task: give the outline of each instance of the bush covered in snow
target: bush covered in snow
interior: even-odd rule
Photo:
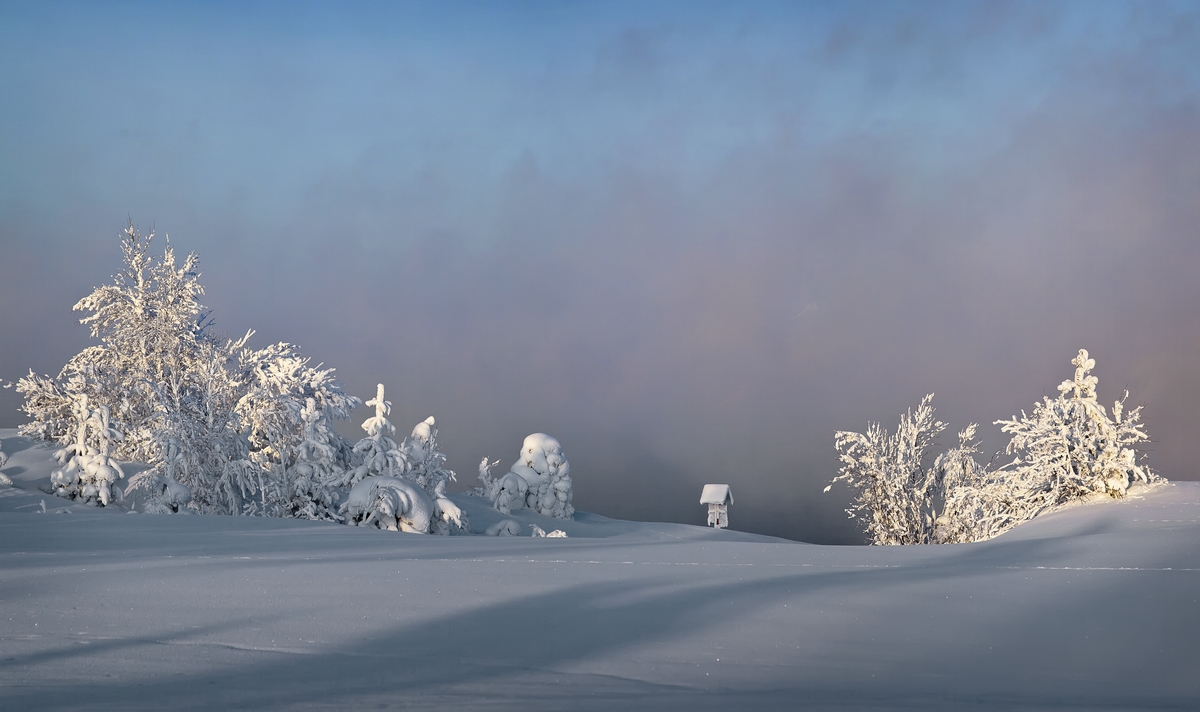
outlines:
[[[381,529],[414,533],[429,533],[435,516],[435,505],[420,487],[400,478],[374,475],[360,480],[351,488],[347,500],[341,505],[340,513],[348,524],[376,527]]]
[[[981,541],[995,536],[1021,522],[1068,503],[1095,496],[1122,497],[1133,482],[1149,483],[1161,479],[1139,462],[1136,446],[1149,440],[1140,421],[1140,407],[1126,411],[1123,398],[1113,404],[1112,418],[1095,397],[1096,377],[1089,375],[1096,362],[1082,349],[1071,363],[1076,366],[1074,378],[1060,384],[1058,398],[1044,397],[1031,414],[995,422],[1013,436],[1006,450],[1016,459],[994,470],[977,462],[974,423],[959,434],[959,445],[930,461],[930,447],[947,425],[935,419],[931,394],[925,397],[916,410],[904,414],[894,435],[882,429],[878,423],[870,423],[866,433],[836,432],[836,444],[842,465],[834,483],[844,481],[854,490],[854,501],[848,512],[862,523],[873,544],[919,544]]]
[[[132,477],[125,496],[132,506],[140,498],[144,498],[142,511],[149,514],[188,513],[186,507],[192,498],[190,490],[167,474],[160,474],[154,470],[147,470]]]

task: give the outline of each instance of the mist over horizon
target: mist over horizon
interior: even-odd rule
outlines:
[[[384,382],[399,436],[433,414],[460,487],[472,486],[482,456],[511,465],[526,434],[545,431],[559,439],[571,464],[576,508],[612,517],[703,524],[702,484],[727,481],[734,491],[730,528],[820,543],[861,543],[844,487],[821,493],[837,472],[834,431],[886,426],[932,391],[948,448],[958,430],[978,421],[988,454],[1008,442],[993,421],[1021,413],[1074,373],[1069,360],[1083,347],[1095,358],[1101,402],[1144,403],[1150,467],[1171,480],[1197,480],[1191,445],[1200,435],[1200,68],[1200,9],[1176,3],[654,4],[481,3],[176,5],[0,2],[0,339],[0,382],[57,370],[91,340],[70,307],[120,268],[119,232],[128,220],[183,253],[197,251],[217,330],[235,337],[254,328],[253,346],[287,340],[336,370],[348,393],[367,399]],[[0,389],[0,428],[23,423],[16,392]],[[356,440],[366,409],[339,430]]]

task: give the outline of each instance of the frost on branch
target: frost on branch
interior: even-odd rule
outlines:
[[[1121,498],[1133,482],[1148,483],[1162,479],[1140,463],[1136,447],[1149,439],[1140,420],[1141,406],[1127,411],[1124,405],[1128,392],[1114,404],[1111,418],[1096,397],[1097,377],[1089,375],[1095,364],[1086,350],[1081,350],[1071,363],[1076,366],[1074,378],[1059,385],[1059,396],[1053,400],[1047,397],[1035,405],[1032,414],[995,422],[1013,436],[1006,451],[1017,456],[1004,470],[1007,476],[1023,494],[1021,505],[1025,519],[1070,501],[1098,493]]]
[[[563,454],[559,440],[542,433],[535,433],[525,438],[519,459],[513,464],[508,473],[498,480],[491,480],[486,462],[481,464],[480,476],[486,490],[491,494],[494,507],[501,512],[507,514],[513,509],[527,507],[540,513],[562,519],[570,519],[575,511],[571,503],[573,495],[569,463]]]

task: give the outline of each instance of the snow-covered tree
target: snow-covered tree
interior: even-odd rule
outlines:
[[[844,481],[854,490],[854,499],[848,513],[862,522],[874,545],[932,543],[934,534],[931,500],[937,485],[936,471],[929,464],[929,447],[947,425],[934,419],[933,393],[924,397],[916,410],[902,415],[896,432],[890,435],[878,422],[869,423],[866,434],[843,431],[836,432],[836,445],[842,465],[833,483]]]
[[[1140,419],[1141,406],[1128,411],[1123,404],[1129,393],[1114,403],[1111,419],[1096,397],[1097,378],[1089,374],[1096,362],[1082,348],[1071,362],[1076,367],[1074,378],[1059,385],[1059,396],[1053,400],[1047,397],[1034,406],[1032,414],[995,422],[1013,436],[1006,451],[1017,456],[1003,471],[1022,493],[1019,515],[1028,518],[1069,501],[1098,493],[1121,498],[1133,482],[1147,483],[1160,479],[1150,469],[1140,464],[1136,446],[1149,440]]]
[[[445,467],[447,457],[440,449],[440,445],[437,438],[438,432],[435,418],[431,416],[415,426],[409,438],[399,447],[405,464],[404,477],[421,487],[432,497],[440,486],[443,491],[448,482],[456,481],[456,474]]]
[[[54,453],[54,459],[62,465],[51,473],[51,484],[53,493],[61,497],[106,506],[111,502],[123,500],[123,492],[115,483],[125,475],[120,466],[110,455],[111,443],[121,439],[121,434],[110,426],[108,406],[102,406],[94,411],[90,409],[86,394],[77,394],[74,404],[76,432],[75,441]]]
[[[445,491],[445,480],[441,480],[437,485],[431,497],[434,507],[434,519],[431,532],[444,535],[455,533],[470,533],[469,521],[466,513],[448,497]]]
[[[1126,411],[1123,399],[1115,402],[1111,419],[1095,397],[1096,378],[1088,374],[1096,364],[1083,349],[1071,363],[1076,366],[1075,377],[1059,385],[1060,396],[1036,404],[1032,414],[995,422],[1013,436],[1006,450],[1017,458],[997,470],[977,462],[976,424],[959,433],[959,444],[928,464],[928,450],[946,425],[935,420],[930,394],[915,411],[904,415],[894,436],[872,422],[865,434],[838,432],[836,441],[843,467],[833,482],[846,481],[856,492],[850,515],[859,518],[874,544],[954,543],[988,540],[1020,523],[1072,501],[1098,495],[1123,496],[1131,484],[1162,479],[1140,463],[1136,446],[1149,440],[1140,421],[1140,407]]]
[[[402,474],[405,469],[404,456],[391,436],[395,434],[395,427],[387,418],[391,410],[391,402],[385,399],[385,387],[381,382],[377,387],[376,398],[366,401],[366,406],[375,406],[375,415],[367,419],[361,426],[368,436],[354,444],[353,451],[357,466],[347,470],[337,484],[341,486],[353,486],[367,477],[378,476],[394,477]]]
[[[75,305],[102,344],[86,349],[68,362],[57,378],[32,374],[18,383],[30,420],[21,433],[71,446],[79,418],[73,404],[81,396],[109,408],[111,428],[122,435],[115,454],[118,458],[151,463],[160,489],[182,484],[190,493],[189,507],[205,513],[293,515],[310,510],[307,505],[297,506],[296,457],[305,436],[302,412],[308,399],[313,399],[324,423],[347,416],[360,401],[344,394],[328,369],[310,367],[295,347],[284,343],[257,350],[246,345],[253,331],[234,341],[215,337],[202,304],[198,257],[193,253],[178,263],[168,241],[161,260],[154,260],[148,249],[154,235],[142,236],[130,223],[122,239],[124,266],[112,283],[98,288]],[[339,466],[349,466],[349,446],[335,435],[331,440]]]
[[[309,366],[309,359],[300,355],[293,345],[281,343],[260,350],[242,349],[239,355],[239,370],[244,376],[244,387],[235,409],[248,445],[248,458],[262,474],[258,500],[246,503],[249,510],[275,516],[298,516],[303,518],[336,519],[336,496],[330,488],[341,484],[345,468],[350,465],[350,449],[333,428],[333,420],[346,418],[362,401],[346,394],[332,376],[333,370]],[[321,477],[315,480],[307,474],[313,464],[304,464],[303,458],[319,455]]]
[[[315,398],[309,397],[300,415],[303,424],[303,440],[296,449],[295,463],[289,468],[283,481],[286,488],[282,493],[281,504],[290,515],[298,518],[331,521],[341,521],[343,517],[337,512],[340,503],[335,484],[343,478],[344,470],[338,465],[336,444],[341,440],[330,428],[323,414],[317,407]]]
[[[543,433],[534,433],[525,438],[519,458],[512,466],[509,472],[497,482],[491,483],[495,493],[494,507],[506,515],[512,509],[527,507],[543,514],[563,519],[570,519],[575,511],[572,505],[573,492],[569,464],[557,439]]]

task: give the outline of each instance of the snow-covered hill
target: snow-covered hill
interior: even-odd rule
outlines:
[[[727,709],[911,708],[915,709],[1200,708],[1200,483],[1175,483],[1108,504],[1082,506],[1042,517],[988,543],[921,547],[826,547],[682,525],[623,522],[580,513],[572,523],[548,519],[543,528],[565,528],[568,539],[419,536],[297,520],[230,517],[129,515],[70,504],[35,490],[50,472],[49,451],[0,430],[12,487],[0,487],[0,709]],[[487,525],[490,510],[460,496],[476,528]],[[542,521],[525,511],[522,526]]]

